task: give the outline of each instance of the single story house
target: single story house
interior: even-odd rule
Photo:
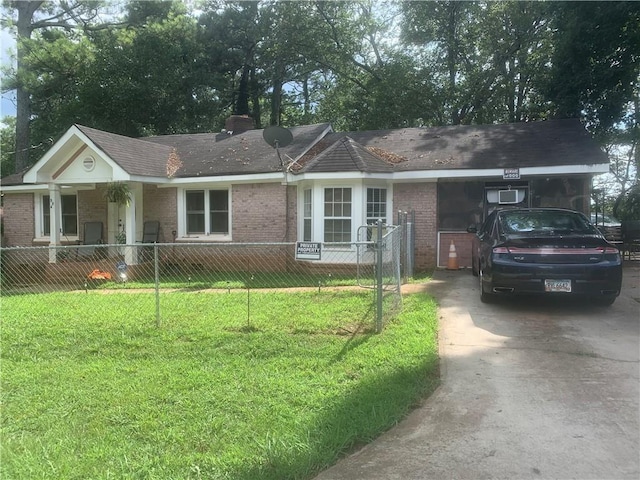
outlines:
[[[254,129],[250,117],[232,115],[221,133],[185,134],[132,138],[73,124],[37,163],[26,171],[1,179],[5,246],[66,245],[82,241],[84,223],[101,222],[105,225],[103,243],[114,243],[118,234],[125,234],[127,245],[141,241],[144,221],[160,222],[159,242],[320,242],[324,244],[356,242],[358,228],[380,219],[387,224],[396,224],[399,212],[414,212],[415,251],[414,264],[417,271],[446,265],[451,241],[455,243],[460,267],[469,266],[471,234],[466,233],[468,225],[481,222],[488,212],[501,205],[570,207],[589,214],[592,176],[609,171],[609,159],[576,118],[501,125],[468,125],[336,133],[329,123],[291,127],[292,141],[276,149],[266,142],[263,131]],[[105,190],[111,182],[125,182],[131,190],[131,203],[122,207],[105,201]],[[133,255],[125,260],[134,265],[138,260]]]

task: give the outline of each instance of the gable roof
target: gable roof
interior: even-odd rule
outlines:
[[[156,144],[145,139],[136,139],[79,125],[74,125],[100,149],[122,168],[132,175],[163,177],[167,176],[167,162],[173,149],[169,146]]]

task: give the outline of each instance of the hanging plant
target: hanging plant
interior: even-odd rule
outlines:
[[[119,205],[124,205],[129,206],[131,201],[131,191],[129,186],[127,183],[119,182],[112,182],[107,184],[105,195],[105,198],[110,202],[115,203]]]

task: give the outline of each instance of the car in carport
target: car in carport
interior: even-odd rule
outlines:
[[[502,295],[526,294],[582,296],[600,305],[612,305],[620,292],[622,281],[622,260],[619,250],[606,239],[582,212],[557,208],[510,208],[494,210],[479,227],[471,226],[467,231],[475,234],[472,246],[472,272],[479,277],[481,301],[490,302]]]

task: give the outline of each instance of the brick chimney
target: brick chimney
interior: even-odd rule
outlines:
[[[225,122],[225,130],[229,133],[235,135],[242,133],[249,130],[253,130],[254,126],[253,119],[247,115],[231,115]]]

